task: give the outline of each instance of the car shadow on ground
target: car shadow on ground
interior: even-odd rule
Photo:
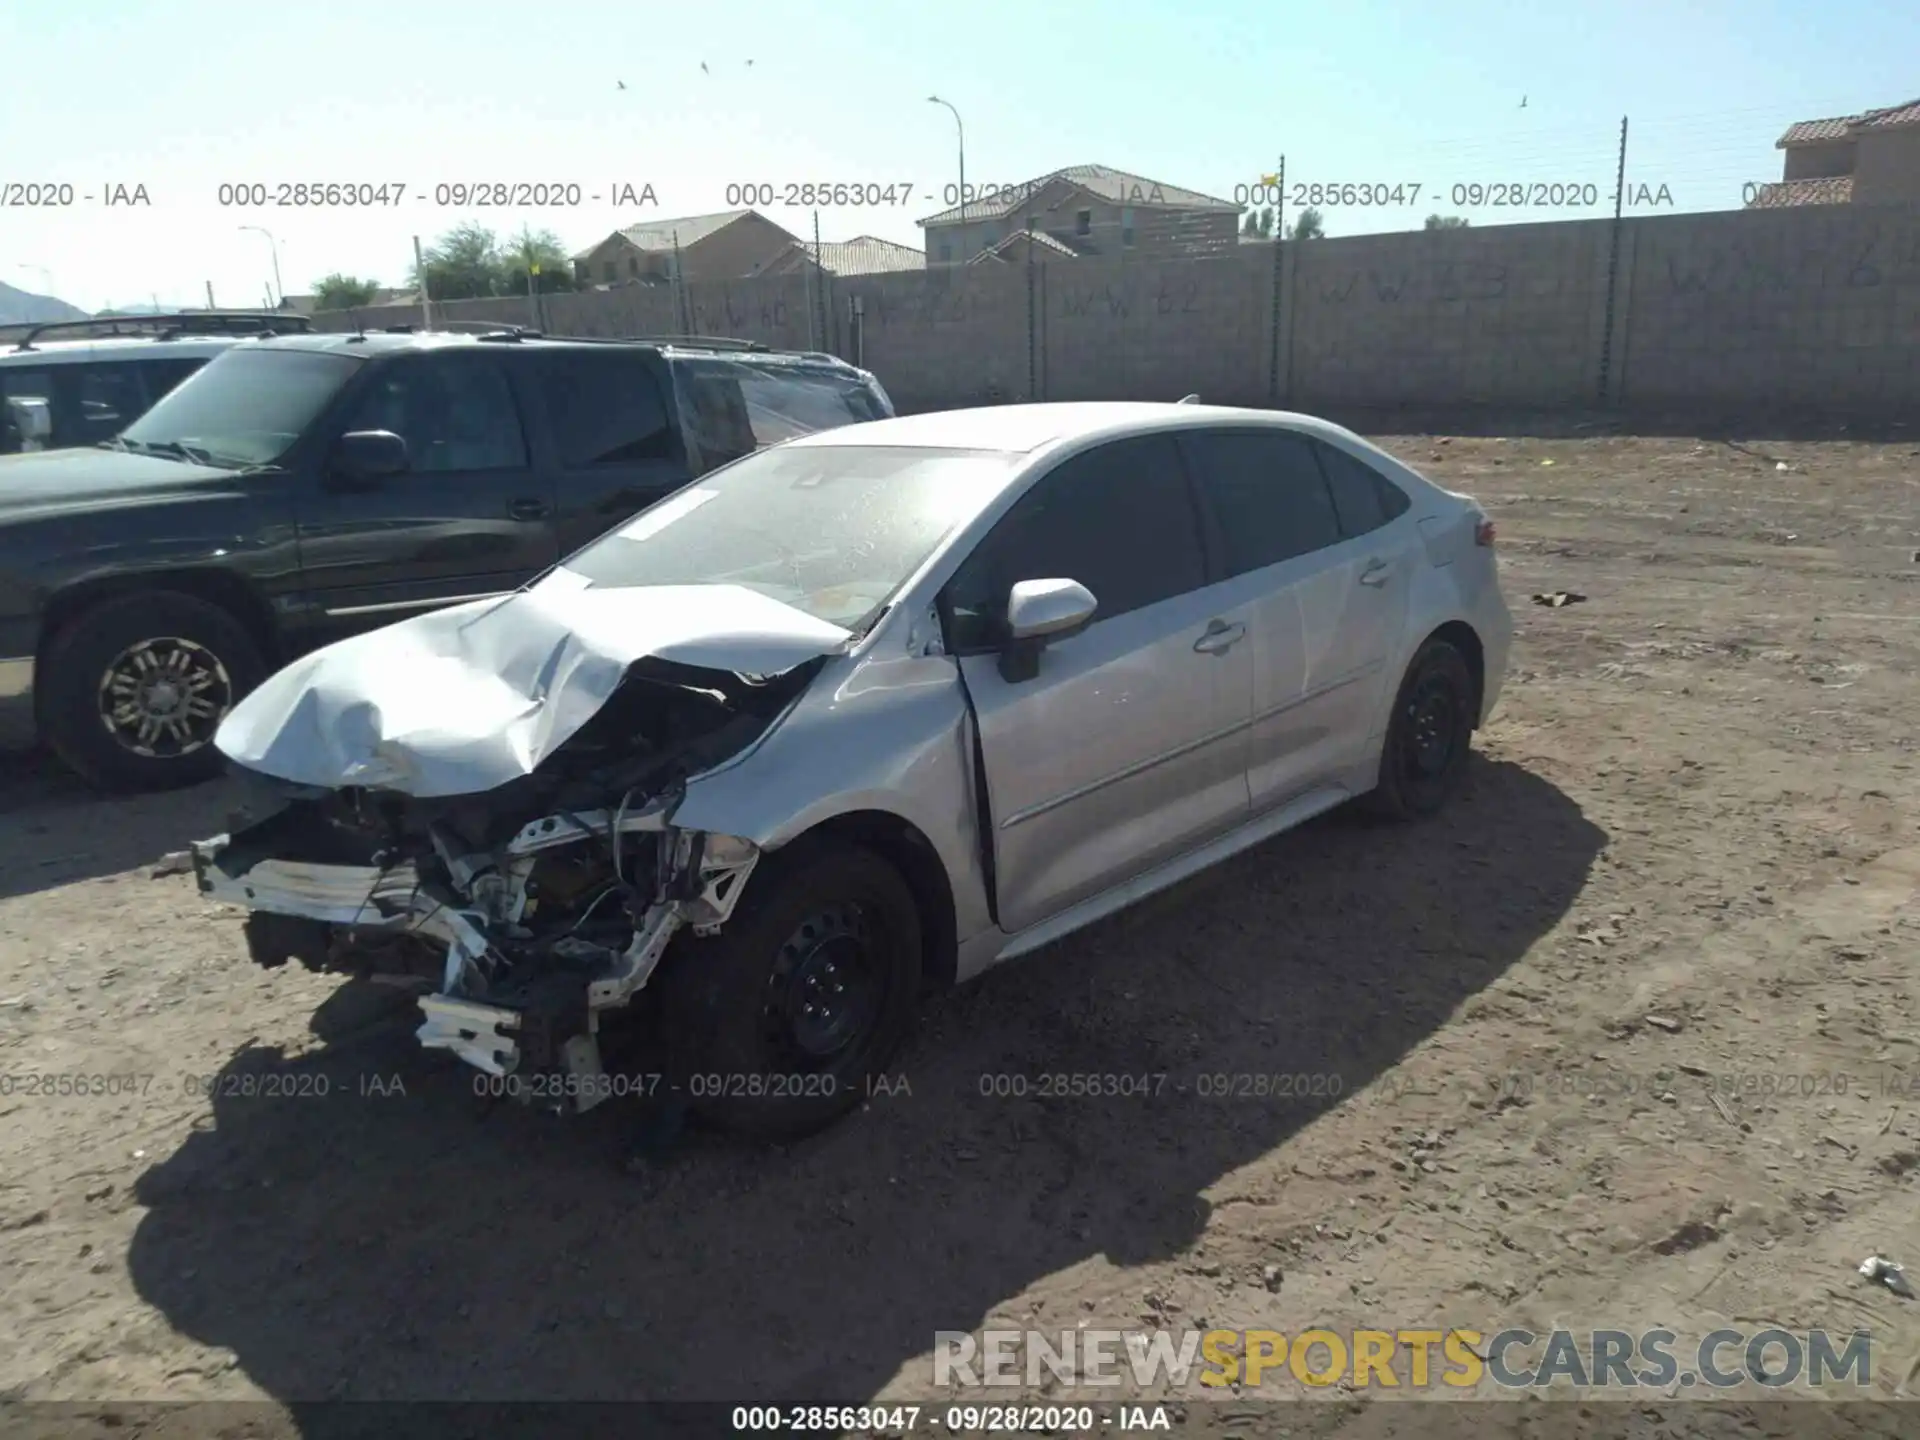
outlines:
[[[139,1293],[185,1335],[231,1350],[251,1382],[289,1406],[330,1399],[856,1399],[872,1395],[947,1330],[972,1330],[1045,1277],[1102,1256],[1122,1267],[1180,1254],[1207,1226],[1213,1187],[1251,1185],[1281,1201],[1288,1184],[1265,1172],[1234,1176],[1321,1115],[1347,1104],[1518,960],[1575,902],[1607,837],[1555,786],[1513,764],[1477,760],[1470,788],[1440,819],[1387,827],[1338,812],[936,1002],[898,1069],[903,1085],[809,1142],[768,1150],[701,1134],[637,1174],[618,1164],[633,1113],[614,1105],[565,1120],[479,1099],[471,1071],[414,1047],[407,1016],[330,1028],[340,1039],[290,1068],[260,1049],[234,1056],[210,1128],[142,1176],[130,1269]],[[1319,1099],[1201,1099],[1196,1076],[1281,1073],[1339,1077]],[[1041,1100],[1032,1093],[1044,1074],[1169,1078],[1156,1094]],[[1275,1236],[1313,1214],[1275,1207]],[[270,1073],[285,1093],[248,1095]],[[1032,1322],[1071,1328],[1079,1314]]]
[[[185,789],[115,797],[96,790],[43,750],[0,752],[0,900],[149,865],[197,840],[222,832],[236,801],[235,783],[224,778]]]

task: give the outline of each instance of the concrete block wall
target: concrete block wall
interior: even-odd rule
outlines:
[[[707,333],[857,356],[882,379],[903,411],[1031,399],[1175,399],[1197,391],[1207,402],[1318,408],[1447,405],[1688,407],[1821,409],[1890,414],[1920,409],[1920,204],[1721,212],[1624,220],[1615,257],[1610,219],[1311,240],[1281,248],[1248,244],[1221,258],[1162,261],[1120,258],[946,268],[829,280],[818,295],[804,274],[689,285],[684,315],[666,286],[545,297],[548,329],[564,335]],[[448,319],[529,323],[526,299],[492,299],[439,306]],[[420,322],[417,309],[360,311],[365,326]],[[343,316],[321,316],[320,329],[352,328]],[[848,311],[857,297],[864,315],[858,338]]]

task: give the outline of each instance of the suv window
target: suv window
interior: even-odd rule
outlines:
[[[1350,537],[1368,533],[1388,523],[1409,508],[1410,502],[1401,490],[1377,470],[1337,447],[1316,441],[1313,447],[1324,470],[1343,532]]]
[[[78,372],[73,419],[76,428],[72,434],[60,436],[61,441],[83,445],[94,444],[113,437],[142,414],[147,406],[137,366],[128,364],[88,364],[74,367]]]
[[[503,372],[489,359],[439,356],[398,361],[383,367],[355,405],[345,431],[388,430],[407,440],[411,470],[428,473],[513,469],[527,466],[526,446],[511,388]]]
[[[1338,543],[1343,537],[1330,492],[1307,438],[1277,430],[1183,431],[1180,444],[1193,468],[1194,475],[1217,520],[1225,577],[1233,577]]]
[[[555,353],[541,370],[541,388],[563,465],[569,468],[671,458],[673,434],[660,392],[646,358],[637,352],[611,350],[601,353]]]
[[[165,359],[141,360],[139,364],[149,403],[156,402],[206,363],[204,358],[169,358]]]
[[[1078,581],[1096,597],[1096,624],[1201,587],[1207,582],[1198,518],[1172,437],[1161,435],[1117,440],[1068,459],[1034,484],[998,523],[948,583],[947,598],[954,647],[968,650],[1000,644],[1004,636],[1005,606],[1010,587],[1019,581],[1062,578]]]
[[[888,416],[887,410],[864,380],[850,372],[824,367],[758,364],[749,360],[733,359],[725,361],[681,360],[673,361],[687,412],[690,445],[702,470],[714,468],[759,448],[810,433]]]

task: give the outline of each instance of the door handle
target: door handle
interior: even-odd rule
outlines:
[[[1383,586],[1391,577],[1392,567],[1384,561],[1374,560],[1369,563],[1359,576],[1359,583],[1373,587]]]
[[[513,518],[523,520],[536,520],[546,517],[550,512],[550,507],[547,502],[532,498],[518,498],[510,501],[507,508],[509,515]]]
[[[1209,654],[1223,654],[1246,635],[1246,625],[1241,622],[1229,622],[1219,619],[1211,620],[1202,636],[1195,641],[1192,648],[1196,653]]]

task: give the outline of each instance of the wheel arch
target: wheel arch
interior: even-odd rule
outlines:
[[[949,988],[956,978],[958,945],[956,909],[952,885],[940,855],[925,833],[915,823],[891,811],[870,808],[840,812],[814,824],[767,853],[783,853],[802,847],[858,846],[873,851],[895,868],[907,884],[920,916],[924,947],[923,964],[927,981],[936,988]]]
[[[1414,647],[1406,662],[1409,666],[1427,645],[1436,641],[1448,643],[1461,652],[1467,663],[1474,687],[1473,702],[1473,729],[1479,729],[1484,715],[1485,701],[1485,648],[1480,636],[1473,626],[1464,620],[1456,618],[1443,623],[1428,634]]]
[[[53,640],[84,615],[102,604],[134,595],[161,592],[183,595],[221,608],[242,624],[256,644],[270,669],[282,659],[278,633],[269,604],[247,581],[227,570],[207,568],[100,576],[78,581],[51,594],[44,610],[37,660],[43,663]]]

